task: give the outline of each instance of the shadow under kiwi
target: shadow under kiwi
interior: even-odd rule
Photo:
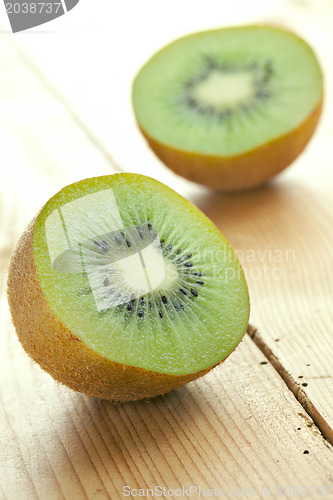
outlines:
[[[292,242],[294,233],[298,227],[301,213],[306,220],[311,192],[295,181],[289,182],[275,180],[263,186],[251,190],[226,194],[221,192],[209,191],[194,196],[191,200],[207,217],[213,221],[230,242],[238,247],[252,247],[258,244],[267,244],[268,240],[274,245],[279,243],[282,237]]]
[[[114,404],[105,400],[94,400],[94,403],[87,401],[93,422],[99,422],[98,427],[107,450],[104,463],[111,476],[113,463],[117,464],[118,472],[114,472],[117,476],[123,470],[130,469],[126,484],[133,488],[153,488],[158,485],[167,483],[168,488],[180,487],[180,481],[185,483],[187,479],[186,471],[193,468],[192,448],[195,451],[195,441],[191,438],[197,435],[203,439],[202,428],[207,421],[205,415],[205,410],[206,399],[202,393],[197,391],[197,383],[194,382],[163,395],[150,399]],[[203,474],[200,482],[214,481],[215,477],[207,478]],[[142,478],[139,485],[135,482],[138,476]],[[184,447],[183,440],[188,441],[188,445]],[[201,442],[199,446],[205,448],[205,443]],[[180,464],[178,468],[174,468],[176,463]]]

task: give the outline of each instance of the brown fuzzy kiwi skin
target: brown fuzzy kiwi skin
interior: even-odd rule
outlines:
[[[315,131],[322,111],[323,101],[323,96],[311,113],[300,125],[284,135],[240,155],[230,156],[221,156],[207,155],[196,152],[186,152],[161,143],[152,137],[139,125],[140,129],[152,150],[162,162],[176,173],[190,180],[224,192],[247,190],[260,186],[278,174],[292,163],[304,149]]]
[[[178,388],[210,371],[215,365],[199,372],[186,375],[172,375],[159,373],[136,367],[114,362],[93,351],[64,325],[55,314],[49,305],[43,293],[38,276],[33,254],[33,236],[36,218],[29,225],[19,241],[13,253],[9,268],[7,287],[8,300],[14,325],[19,339],[24,349],[29,355],[36,362],[56,380],[72,389],[92,397],[104,399],[116,402],[124,402],[157,396]]]

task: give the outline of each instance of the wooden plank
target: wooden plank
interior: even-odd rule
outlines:
[[[77,394],[57,384],[25,355],[17,342],[2,287],[0,305],[1,330],[0,343],[1,422],[0,441],[1,458],[0,465],[2,496],[7,499],[122,498],[125,486],[138,489],[155,487],[178,488],[185,487],[222,488],[232,495],[251,488],[258,497],[267,491],[273,499],[279,495],[278,487],[306,487],[309,495],[319,491],[310,488],[320,486],[329,499],[333,463],[332,450],[311,420],[293,396],[273,367],[249,337],[226,362],[206,377],[177,391],[153,400],[115,406]],[[0,124],[3,133],[6,168],[2,168],[1,199],[1,242],[5,242],[2,250],[1,273],[3,278],[9,255],[9,248],[44,201],[63,185],[83,177],[107,173],[112,169],[105,157],[86,137],[66,111],[31,72],[23,65],[5,41],[0,50],[0,63],[6,70],[0,84],[1,105]],[[198,200],[204,208],[209,208],[207,191],[198,189]],[[35,103],[32,114],[31,102]]]
[[[45,48],[34,37],[21,39],[23,49],[36,64],[31,64],[45,83],[51,78],[57,93],[77,117],[80,124],[95,141],[106,156],[113,153],[118,163],[127,170],[152,175],[194,201],[214,221],[235,247],[247,273],[252,302],[252,322],[257,328],[254,340],[270,358],[296,396],[310,413],[326,437],[333,443],[333,417],[332,378],[333,372],[332,299],[332,202],[333,172],[331,166],[331,141],[333,118],[333,103],[328,94],[325,104],[323,117],[315,137],[305,152],[281,178],[268,188],[234,196],[221,196],[179,178],[165,168],[146,147],[135,125],[129,98],[132,78],[140,66],[159,46],[186,32],[213,26],[220,6],[212,0],[210,14],[195,11],[187,17],[182,9],[179,14],[183,22],[178,25],[173,24],[174,13],[171,7],[155,24],[131,25],[131,34],[136,43],[126,43],[127,33],[123,33],[121,21],[112,31],[103,31],[92,40],[81,33],[71,38],[74,44],[67,55],[54,62],[59,45],[68,42],[66,38],[45,38]],[[333,37],[331,28],[332,4],[328,2],[286,2],[269,5],[242,2],[242,19],[246,22],[262,20],[282,24],[298,31],[314,47],[324,69],[327,89],[333,88],[333,72],[332,57]],[[82,52],[96,53],[102,43],[107,44],[112,67],[105,67],[103,58],[93,58],[92,69],[86,77],[86,57],[78,58],[76,72],[70,80],[66,77],[79,43],[87,49]],[[224,13],[223,24],[231,24],[240,19],[232,10]],[[86,99],[87,89],[98,87],[93,106]],[[117,13],[119,20],[126,17],[126,7],[120,7]],[[145,6],[154,9],[153,2],[146,0]],[[118,46],[123,47],[122,58],[118,53]],[[140,36],[143,30],[147,37]]]
[[[57,384],[25,355],[16,339],[3,296],[1,302],[2,331],[0,355],[1,386],[1,411],[4,416],[0,437],[2,459],[0,466],[4,499],[27,498],[31,499],[80,498],[122,498],[125,485],[135,489],[160,487],[175,488],[198,486],[207,489],[222,488],[226,491],[252,489],[258,496],[263,487],[271,489],[273,498],[278,497],[278,487],[299,487],[324,486],[327,493],[332,482],[333,455],[332,450],[323,439],[313,423],[260,351],[248,337],[227,361],[204,378],[168,395],[148,401],[116,405],[79,395]]]
[[[257,328],[254,339],[278,370],[328,439],[332,441],[333,413],[332,386],[333,366],[332,308],[333,286],[333,237],[331,229],[333,222],[333,205],[330,193],[313,189],[295,180],[250,193],[226,197],[215,196],[197,199],[197,203],[204,211],[224,232],[236,249],[247,276],[250,289],[252,308],[251,320]]]

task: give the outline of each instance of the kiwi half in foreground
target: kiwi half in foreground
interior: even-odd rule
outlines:
[[[161,50],[151,58],[136,76],[133,86],[133,105],[139,126],[152,149],[163,162],[177,173],[191,180],[226,191],[246,189],[261,185],[287,167],[302,151],[314,132],[322,109],[323,93],[323,82],[322,73],[316,57],[310,47],[292,32],[270,26],[243,26],[199,33],[179,39]]]
[[[203,375],[227,357],[240,342],[246,330],[249,313],[249,299],[244,275],[233,250],[212,222],[203,215],[200,210],[168,187],[148,177],[134,174],[117,174],[81,181],[66,187],[49,200],[22,236],[11,260],[8,282],[8,297],[14,324],[19,338],[26,352],[57,380],[74,389],[92,396],[117,401],[133,400],[165,393]]]

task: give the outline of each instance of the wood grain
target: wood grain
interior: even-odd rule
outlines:
[[[135,124],[129,98],[132,78],[143,62],[154,52],[154,48],[141,37],[134,26],[132,35],[137,41],[129,54],[121,24],[115,31],[89,41],[90,52],[106,39],[111,48],[122,42],[127,63],[125,69],[121,58],[112,58],[112,68],[107,68],[97,59],[93,61],[93,70],[87,77],[86,83],[77,90],[74,83],[79,76],[73,75],[71,81],[63,77],[70,68],[73,59],[69,56],[50,64],[48,55],[57,50],[51,39],[47,43],[47,50],[41,50],[40,45],[30,38],[20,50],[21,56],[44,83],[71,112],[80,127],[106,157],[112,156],[124,170],[150,175],[167,184],[197,204],[217,225],[229,239],[236,250],[247,274],[251,294],[252,310],[251,320],[257,329],[254,339],[271,360],[295,395],[315,420],[327,439],[333,442],[333,400],[332,396],[333,354],[332,309],[333,301],[332,208],[333,172],[331,166],[331,152],[333,117],[333,102],[330,90],[333,86],[333,71],[332,58],[333,40],[330,20],[333,14],[331,2],[295,2],[287,1],[273,6],[242,3],[242,15],[259,20],[277,23],[295,30],[309,42],[316,52],[324,72],[326,89],[323,115],[318,130],[309,146],[288,171],[268,187],[250,192],[232,196],[223,196],[177,177],[159,162],[145,144]],[[177,30],[193,31],[200,17],[182,18],[182,27],[165,28],[172,24],[173,12],[171,8],[156,27],[146,25],[146,34],[157,46],[167,43],[166,37],[178,36]],[[100,90],[94,97],[94,106],[87,105],[86,94],[88,88],[95,85],[97,74],[103,74]],[[84,59],[78,58],[77,75],[83,74],[86,67]],[[224,13],[224,24],[232,23],[232,11]],[[86,48],[87,40],[79,36],[75,40]],[[127,15],[122,8],[117,12],[120,18]],[[217,2],[212,2],[214,12],[219,12]],[[154,8],[151,1],[147,0],[146,5]],[[120,76],[115,82],[114,73]],[[61,44],[67,40],[56,40]]]
[[[252,306],[251,320],[257,329],[253,339],[270,359],[328,439],[332,441],[333,413],[332,386],[333,366],[332,304],[333,298],[333,260],[332,249],[333,241],[331,228],[333,221],[333,205],[330,194],[317,193],[308,187],[295,182],[277,184],[251,193],[224,198],[217,196],[197,199],[198,206],[219,225],[236,249],[248,279]]]
[[[330,168],[331,116],[332,105],[328,101],[326,114],[313,144],[283,179],[266,188],[236,196],[222,196],[178,178],[164,168],[140,142],[141,154],[134,148],[135,163],[130,161],[128,170],[139,170],[162,180],[190,198],[213,219],[235,247],[248,278],[252,303],[252,322],[256,327],[224,364],[205,377],[163,397],[116,406],[75,393],[57,384],[27,357],[18,343],[6,303],[4,278],[11,247],[42,204],[64,185],[84,177],[109,173],[115,169],[112,159],[112,144],[104,140],[97,127],[89,128],[68,100],[64,88],[53,89],[46,77],[18,51],[5,36],[0,48],[0,64],[5,70],[0,81],[0,129],[2,140],[2,154],[0,194],[0,271],[1,277],[0,310],[1,325],[0,346],[1,421],[0,426],[0,499],[123,499],[123,488],[185,487],[222,488],[232,496],[252,487],[258,497],[278,498],[278,486],[307,488],[308,495],[332,498],[332,490],[310,490],[311,486],[332,486],[333,455],[331,447],[321,433],[331,440],[332,422],[332,231],[332,173]],[[137,131],[129,127],[127,139],[138,145]],[[125,156],[115,154],[120,164]]]
[[[106,402],[85,397],[56,384],[53,380],[28,358],[19,345],[11,324],[6,303],[2,296],[1,315],[4,321],[1,339],[1,380],[7,382],[2,384],[1,401],[1,412],[4,416],[1,435],[1,470],[4,498],[52,499],[57,498],[121,498],[124,486],[138,489],[158,486],[171,488],[197,486],[204,488],[222,488],[226,490],[251,488],[259,492],[264,485],[276,492],[279,485],[329,485],[332,481],[333,454],[309,417],[295,399],[279,376],[248,336],[238,349],[224,364],[202,379],[168,395],[151,400],[114,406]]]

